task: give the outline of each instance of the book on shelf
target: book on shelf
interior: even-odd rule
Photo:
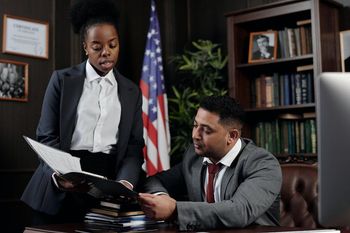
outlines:
[[[272,81],[273,85],[272,83],[273,99],[272,106],[280,106],[280,100],[279,96],[280,96],[279,80],[278,73],[274,73],[272,76]]]
[[[296,41],[295,32],[293,28],[286,28],[287,30],[287,37],[289,53],[289,57],[293,57],[297,56],[297,50]]]
[[[298,27],[293,29],[294,31],[295,38],[296,50],[296,54],[297,56],[301,56],[302,55],[301,48],[300,30],[300,28]]]
[[[283,114],[278,115],[278,119],[291,120],[298,120],[303,118],[304,117],[300,114],[287,113],[283,113]]]
[[[263,79],[264,79],[265,91],[265,107],[273,107],[274,105],[274,100],[273,102],[274,96],[273,92],[274,92],[273,84],[273,80],[271,76],[264,76]]]
[[[304,20],[300,20],[295,23],[298,25],[298,26],[311,24],[311,19],[306,19]]]
[[[68,153],[49,146],[36,141],[28,137],[23,136],[26,141],[30,146],[36,153],[59,177],[63,179],[71,182],[74,184],[87,184],[89,187],[88,194],[100,198],[105,197],[127,199],[137,199],[138,193],[134,191],[129,189],[119,182],[112,180],[107,179],[107,178],[100,175],[88,172],[82,170],[80,162],[80,158],[73,156]]]
[[[314,112],[304,112],[303,114],[303,118],[306,119],[311,118],[315,119],[316,117],[316,113]]]
[[[296,70],[298,71],[296,72],[306,71],[313,70],[313,64],[309,64],[307,65],[297,66]]]
[[[283,80],[284,78],[283,82],[284,86],[283,87],[284,99],[283,101],[284,105],[290,105],[291,103],[291,98],[290,91],[291,87],[290,83],[290,79],[288,74],[284,74],[286,75],[283,75]]]

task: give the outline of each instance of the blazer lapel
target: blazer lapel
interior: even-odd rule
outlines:
[[[124,141],[126,142],[123,141],[128,139],[126,138],[121,136],[126,135],[127,125],[127,120],[128,122],[131,118],[132,119],[130,108],[131,107],[127,105],[131,102],[128,99],[131,88],[127,85],[125,83],[120,77],[120,74],[116,71],[118,70],[114,69],[114,75],[117,81],[118,87],[118,96],[121,106],[122,111],[121,112],[121,117],[119,125],[119,130],[118,134],[119,134],[117,146],[117,153],[119,150],[119,146],[128,142]]]
[[[242,147],[239,153],[232,163],[231,164],[229,168],[228,166],[223,176],[221,186],[221,200],[227,199],[225,197],[226,192],[229,191],[230,195],[232,192],[232,190],[228,190],[229,184],[231,181],[231,180],[235,173],[236,165],[238,161],[240,156],[246,145],[246,144],[243,139],[242,142]]]
[[[62,91],[61,120],[61,141],[62,149],[69,150],[73,133],[75,127],[76,121],[76,116],[77,108],[80,98],[82,94],[85,77],[85,66],[86,62],[85,62],[72,69],[70,73],[68,72],[66,76],[64,77],[62,85]]]
[[[205,176],[204,178],[205,171],[204,173],[205,167],[202,160],[203,159],[196,159],[195,162],[192,167],[193,174],[192,177],[192,187],[195,187],[193,191],[192,189],[193,195],[193,200],[198,201],[203,201],[203,187]]]

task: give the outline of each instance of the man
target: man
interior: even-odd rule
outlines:
[[[253,58],[254,60],[259,59],[273,59],[274,57],[274,47],[270,46],[269,45],[269,37],[265,35],[261,34],[263,35],[258,35],[256,38],[256,42],[258,46],[259,49],[253,52]]]
[[[279,196],[282,180],[280,165],[274,156],[267,151],[254,145],[252,140],[241,138],[241,132],[244,112],[233,98],[221,96],[219,97],[207,97],[202,101],[195,117],[192,134],[193,142],[189,147],[181,163],[168,170],[147,179],[145,186],[146,193],[140,193],[139,201],[146,215],[156,220],[175,220],[178,224],[180,230],[192,230],[229,227],[244,227],[252,224],[267,225],[279,225]],[[208,173],[209,167],[213,164],[219,165],[219,170],[214,179],[214,186],[208,185],[213,179]],[[187,194],[189,201],[177,201],[171,196],[178,196]]]

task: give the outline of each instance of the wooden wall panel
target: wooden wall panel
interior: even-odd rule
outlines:
[[[29,223],[29,208],[19,201],[24,188],[32,174],[32,172],[37,165],[36,155],[30,149],[23,140],[22,135],[27,135],[34,138],[36,126],[40,113],[42,99],[48,80],[55,65],[54,62],[53,41],[54,31],[53,18],[54,0],[30,0],[26,1],[14,0],[0,0],[0,40],[2,44],[3,27],[2,29],[3,14],[7,14],[45,21],[49,21],[49,59],[43,59],[0,53],[0,59],[5,59],[29,63],[29,89],[28,102],[0,101],[0,182],[2,185],[0,197],[0,207],[1,211],[0,224],[3,232],[19,232],[23,231],[23,227]]]

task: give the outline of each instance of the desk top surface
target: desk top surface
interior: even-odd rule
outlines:
[[[26,227],[23,233],[87,233],[92,232],[83,224],[59,224],[55,225],[51,225],[34,227]],[[260,226],[251,226],[251,227],[240,229],[222,229],[203,231],[201,232],[214,232],[212,233],[218,232],[223,233],[227,232],[242,233],[269,232],[274,232],[295,231],[303,231],[307,232],[312,229],[306,228],[279,227]],[[132,232],[162,232],[167,233],[174,232],[178,232],[177,228],[174,226],[163,224],[152,228],[136,230],[132,230]],[[350,229],[341,230],[341,233],[350,233]],[[329,233],[329,232],[322,230],[319,232]],[[310,231],[314,233],[316,231]],[[115,231],[109,231],[112,232],[117,232]],[[128,232],[127,230],[124,232]]]

